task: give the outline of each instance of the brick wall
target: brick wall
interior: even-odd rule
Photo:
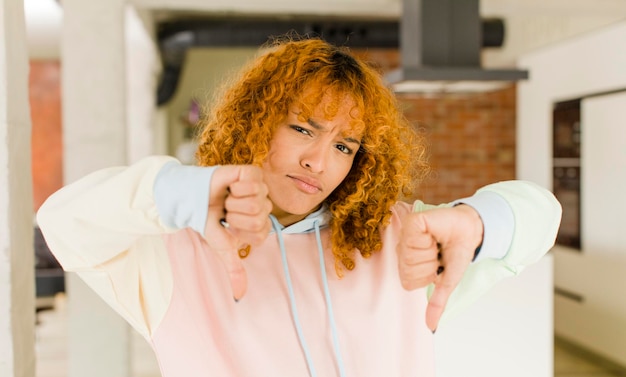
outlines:
[[[515,178],[515,150],[516,94],[515,83],[500,90],[476,94],[440,94],[436,95],[414,94],[398,94],[407,118],[421,131],[425,133],[429,146],[429,161],[432,171],[429,177],[420,184],[416,197],[428,203],[442,203],[470,195],[480,187],[493,182]],[[383,72],[393,69],[399,65],[399,51],[386,49],[353,50],[353,52]]]
[[[31,144],[32,152],[33,203],[35,212],[47,197],[62,186],[63,182],[62,163],[62,127],[60,81],[60,63],[56,61],[31,61],[30,65],[29,88],[29,94],[32,128]]]
[[[501,90],[477,94],[451,94],[432,97],[414,94],[403,94],[399,96],[406,109],[404,114],[427,136],[432,174],[419,185],[418,197],[429,203],[447,202],[453,199],[471,195],[477,188],[493,182],[515,178],[515,115],[516,93],[515,86],[511,85]]]

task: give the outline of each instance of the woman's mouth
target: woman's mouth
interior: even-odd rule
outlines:
[[[320,184],[317,180],[302,176],[293,176],[287,175],[295,184],[298,189],[308,194],[315,194],[321,192]]]

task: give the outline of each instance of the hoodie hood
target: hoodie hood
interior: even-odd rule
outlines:
[[[277,226],[283,234],[296,234],[309,233],[315,231],[315,222],[321,228],[325,228],[329,224],[331,216],[327,205],[323,204],[317,211],[313,212],[303,219],[295,223],[285,227],[279,223],[273,223],[272,233],[276,231]]]

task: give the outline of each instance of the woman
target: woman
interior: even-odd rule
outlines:
[[[434,376],[432,335],[442,319],[455,314],[501,278],[519,273],[523,267],[539,259],[553,244],[561,213],[559,204],[549,192],[529,182],[502,182],[482,188],[474,196],[435,208],[418,201],[410,205],[399,200],[426,169],[422,144],[398,109],[395,99],[376,72],[343,50],[316,39],[278,41],[248,66],[204,123],[197,155],[199,166],[183,166],[171,157],[153,156],[130,166],[97,171],[55,193],[41,208],[37,218],[50,247],[66,270],[76,272],[149,341],[154,348],[163,376],[382,376]]]

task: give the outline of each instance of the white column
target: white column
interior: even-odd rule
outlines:
[[[124,0],[91,1],[77,0],[63,0],[64,19],[61,45],[62,67],[64,165],[64,179],[67,184],[94,170],[105,167],[127,164],[126,109],[126,78]],[[68,351],[68,377],[130,377],[130,330],[125,321],[115,313],[78,278],[72,274],[67,276],[69,338]]]
[[[21,0],[0,0],[0,377],[34,377],[35,371],[34,333],[35,317],[35,307],[32,187],[30,169],[30,143],[31,127],[28,100],[28,65],[23,4]]]
[[[150,13],[136,9],[128,4],[125,17],[126,27],[127,97],[127,144],[128,162],[132,163],[146,156],[156,153],[155,145],[156,133],[162,130],[156,126],[156,98],[158,79],[161,68],[160,56],[154,34],[153,20]]]

